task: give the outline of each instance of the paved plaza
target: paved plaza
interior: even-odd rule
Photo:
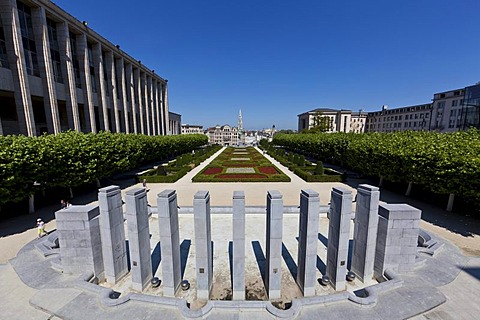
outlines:
[[[3,307],[0,319],[178,319],[187,318],[230,319],[271,319],[276,317],[306,319],[418,319],[476,319],[480,311],[480,250],[478,222],[464,217],[462,221],[450,221],[443,210],[432,206],[381,190],[381,201],[392,203],[408,203],[424,211],[421,227],[429,232],[434,240],[444,246],[432,256],[422,255],[413,273],[401,274],[402,285],[397,288],[380,293],[376,297],[376,303],[366,306],[343,299],[316,304],[308,304],[307,298],[303,299],[300,291],[294,280],[297,256],[298,216],[295,210],[299,203],[301,189],[311,189],[319,193],[321,206],[329,204],[332,187],[350,188],[355,195],[359,181],[344,183],[306,183],[270,157],[269,159],[292,179],[290,183],[192,183],[190,179],[215,157],[213,157],[173,184],[148,184],[148,204],[156,206],[157,194],[166,189],[176,190],[178,198],[181,249],[184,256],[184,276],[195,288],[195,244],[192,207],[195,193],[201,190],[209,190],[212,209],[212,240],[214,244],[214,278],[211,298],[216,300],[203,308],[209,310],[207,314],[185,312],[179,305],[166,306],[149,302],[130,289],[129,275],[114,285],[101,284],[123,294],[119,298],[130,296],[129,300],[114,306],[108,305],[113,299],[83,288],[79,283],[79,277],[62,274],[51,268],[51,262],[56,256],[43,257],[34,246],[43,240],[34,240],[36,230],[22,226],[20,219],[14,219],[11,226],[1,225],[0,247],[3,253],[0,268],[0,303]],[[284,214],[283,226],[282,271],[282,301],[295,301],[290,309],[271,312],[264,308],[266,297],[261,279],[259,253],[265,252],[265,214],[254,208],[246,215],[246,281],[252,300],[258,300],[258,305],[252,304],[251,308],[235,307],[231,309],[223,307],[231,297],[229,254],[229,243],[232,239],[232,215],[221,208],[231,207],[233,191],[244,190],[247,207],[265,208],[267,191],[278,190],[283,196],[284,206],[293,212]],[[321,261],[326,262],[326,240],[328,236],[328,218],[321,214],[319,224],[319,236],[318,255]],[[159,239],[157,218],[154,213],[150,218],[151,248],[155,250]],[[58,208],[46,208],[36,213],[47,221],[47,230],[56,229],[55,220],[49,219]],[[357,280],[347,285],[347,292],[355,293],[361,298],[363,285]],[[332,296],[336,294],[331,287],[315,286],[316,296]],[[192,304],[195,300],[195,290],[188,290],[177,295]],[[162,279],[161,261],[152,261],[155,275]],[[74,204],[97,204],[90,196],[82,199],[74,199]],[[162,290],[148,287],[144,293],[162,296]],[[123,200],[127,191],[141,185],[122,186]],[[317,278],[321,277],[325,266],[320,263],[317,267]],[[189,305],[193,310],[202,306]],[[353,226],[349,229],[352,237]]]

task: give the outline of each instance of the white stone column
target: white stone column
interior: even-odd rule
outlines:
[[[298,265],[297,279],[296,280],[305,297],[311,296],[315,296],[316,278],[317,246],[318,240],[319,211],[320,203],[319,194],[313,190],[308,189],[304,190],[301,190],[300,201],[299,241],[298,242],[298,257],[297,261]]]
[[[327,255],[326,274],[330,279],[333,288],[337,291],[345,290],[346,286],[347,263],[349,244],[349,234],[352,210],[352,194],[350,190],[338,187],[333,189],[331,193],[331,203],[329,217],[329,227],[328,236]]]
[[[137,92],[138,102],[138,111],[140,122],[140,132],[138,133],[145,134],[145,130],[144,115],[143,117],[144,111],[142,99],[141,78],[140,68],[138,68],[134,70],[134,75],[135,91]]]
[[[0,13],[2,17],[4,31],[5,35],[7,55],[12,74],[14,90],[14,95],[20,133],[29,136],[36,136],[36,130],[30,91],[28,80],[28,76],[24,54],[24,51],[16,1],[14,0],[6,0],[0,2]]]
[[[91,79],[89,68],[88,47],[86,34],[82,33],[83,34],[77,35],[77,55],[79,60],[80,76],[82,83],[82,87],[84,95],[84,108],[86,119],[87,131],[95,133],[97,132],[96,128],[95,115],[93,101],[93,93],[91,83]]]
[[[141,76],[141,83],[144,101],[144,108],[146,119],[146,134],[148,135],[152,135],[151,127],[150,114],[150,105],[148,87],[146,73],[142,73]]]
[[[124,59],[121,57],[115,60],[116,68],[116,75],[118,80],[117,83],[120,91],[118,97],[118,109],[123,112],[123,118],[119,120],[124,122],[125,133],[129,133],[129,128],[128,113],[125,82]]]
[[[153,135],[157,135],[158,133],[158,122],[157,103],[157,99],[156,95],[155,84],[156,80],[152,77],[149,85],[151,94],[150,93],[151,98],[152,118],[152,127]]]
[[[129,247],[131,264],[132,288],[138,291],[143,291],[152,279],[152,265],[150,239],[148,207],[147,200],[147,192],[145,188],[132,189],[127,191],[125,197],[126,207],[126,211],[125,215],[127,220],[129,239]]]
[[[268,191],[267,196],[266,233],[266,255],[265,278],[265,285],[269,299],[277,299],[281,298],[281,281],[282,249],[283,225],[283,197],[279,191]]]
[[[166,80],[164,87],[164,104],[163,108],[164,118],[164,125],[163,123],[165,135],[169,134],[168,133],[169,114],[168,94],[167,83],[167,82]]]
[[[162,260],[163,290],[165,296],[174,297],[176,292],[180,286],[181,280],[181,260],[180,251],[179,228],[178,216],[177,197],[176,191],[167,189],[157,195],[158,221],[159,225]]]
[[[158,122],[159,128],[159,134],[161,135],[165,135],[163,121],[164,123],[164,97],[163,86],[162,82],[158,82],[157,85],[159,105],[158,107],[159,111],[159,124]]]
[[[373,273],[378,222],[378,210],[380,194],[379,188],[370,185],[362,184],[357,188],[357,196],[354,229],[354,235],[352,253],[351,271],[363,282],[373,279]]]
[[[233,196],[233,236],[232,271],[232,280],[233,300],[245,300],[245,193],[242,191],[234,191]]]
[[[78,107],[76,85],[73,64],[73,59],[72,50],[76,49],[71,47],[70,36],[67,22],[57,24],[57,31],[59,46],[60,57],[62,66],[62,72],[64,76],[64,81],[67,115],[69,124],[69,128],[71,128],[78,132],[81,132]]]
[[[118,282],[128,272],[125,237],[124,219],[122,206],[121,189],[117,186],[111,186],[99,189],[98,198],[100,210],[100,223],[101,241],[105,273],[107,282],[114,284]]]
[[[161,126],[161,93],[159,89],[159,82],[155,79],[154,83],[153,88],[155,95],[155,103],[156,117],[156,121],[155,126],[156,124],[157,135],[162,135]]]
[[[197,298],[200,299],[208,300],[211,292],[213,275],[213,255],[211,243],[211,232],[210,209],[210,196],[208,191],[198,191],[194,196],[194,218],[195,240],[196,271],[197,277]]]
[[[98,91],[97,94],[97,99],[99,107],[100,125],[100,130],[109,130],[108,111],[108,106],[106,92],[107,89],[105,84],[104,77],[104,64],[102,52],[102,47],[101,43],[96,43],[98,44],[93,45],[93,61],[96,71],[96,79]]]
[[[139,131],[136,114],[138,109],[137,104],[135,100],[135,90],[133,74],[133,67],[131,63],[128,63],[126,66],[127,89],[130,94],[130,101],[132,117],[133,125],[133,133],[137,134]]]
[[[44,7],[39,7],[37,8],[32,8],[32,24],[35,31],[35,39],[40,76],[42,80],[43,90],[43,99],[48,132],[50,133],[57,134],[61,132],[60,122],[58,108],[56,90],[50,54],[50,47],[47,28],[45,9]]]
[[[120,121],[119,116],[117,111],[118,109],[117,105],[118,103],[117,98],[117,94],[115,78],[115,74],[114,59],[113,52],[110,51],[105,54],[105,60],[108,77],[108,90],[110,91],[111,95],[110,95],[112,115],[112,121],[114,124],[114,128],[111,128],[112,132],[120,132]]]

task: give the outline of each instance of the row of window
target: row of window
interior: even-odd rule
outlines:
[[[430,113],[418,113],[414,114],[406,114],[404,119],[402,115],[396,116],[388,116],[383,118],[381,117],[377,119],[378,118],[370,118],[369,121],[370,123],[375,122],[382,122],[382,119],[384,119],[384,122],[396,121],[406,119],[404,120],[419,119],[428,119],[430,115]]]

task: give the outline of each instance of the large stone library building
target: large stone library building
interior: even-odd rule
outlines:
[[[55,134],[69,129],[84,132],[95,132],[106,130],[113,132],[140,133],[148,135],[168,135],[169,114],[167,88],[167,81],[132,57],[88,27],[88,23],[79,21],[50,1],[46,0],[0,0],[0,134],[20,134],[35,136],[45,133]]]

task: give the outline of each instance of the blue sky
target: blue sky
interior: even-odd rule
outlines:
[[[182,123],[199,124],[205,127],[225,124],[236,125],[239,109],[242,110],[244,126],[246,130],[268,128],[274,124],[279,129],[297,129],[297,114],[319,107],[370,111],[379,110],[384,103],[391,108],[431,102],[434,93],[468,86],[480,81],[480,0],[408,0],[396,1],[374,0],[301,0],[297,1],[269,0],[250,0],[236,1],[220,0],[98,1],[88,0],[76,1],[56,0],[56,4],[81,21],[86,20],[90,27],[169,81],[169,95],[170,111],[182,114]]]

